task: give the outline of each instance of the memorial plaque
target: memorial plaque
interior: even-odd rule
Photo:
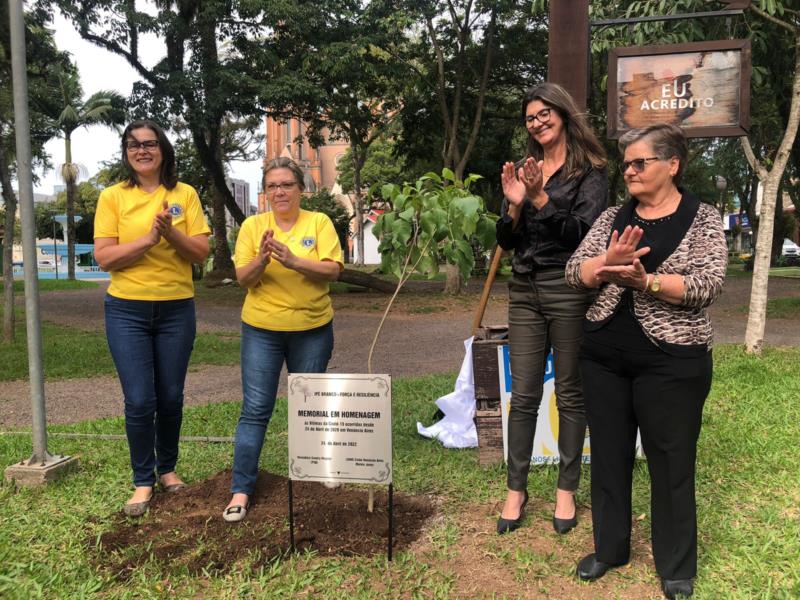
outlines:
[[[618,48],[611,50],[609,58],[608,105],[608,136],[617,139],[625,131],[658,123],[670,123],[681,127],[688,137],[717,137],[746,135],[749,121],[750,79],[751,69],[749,40],[723,40],[717,41],[655,46]]]
[[[390,375],[316,374],[294,374],[289,376],[288,393],[289,476],[293,480],[387,484],[392,484],[391,385]]]

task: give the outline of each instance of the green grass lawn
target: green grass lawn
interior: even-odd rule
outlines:
[[[64,279],[56,280],[43,279],[38,281],[39,289],[40,292],[45,292],[91,288],[96,288],[99,284],[93,281],[73,280],[72,281]],[[13,285],[15,294],[24,294],[24,280],[14,280]],[[0,288],[4,289],[5,282],[1,283]]]
[[[786,298],[775,298],[767,300],[767,319],[779,318],[786,319],[800,319],[800,298],[796,297],[790,297]],[[749,312],[749,305],[744,305],[739,307],[739,311],[746,314]]]
[[[92,541],[111,526],[112,517],[129,495],[128,452],[124,442],[50,437],[50,451],[81,455],[81,471],[44,489],[17,489],[0,485],[0,598],[107,598],[292,597],[301,595],[358,598],[389,597],[456,597],[458,583],[450,568],[465,543],[485,544],[487,557],[500,553],[509,573],[519,577],[538,577],[543,588],[558,592],[559,582],[572,581],[571,568],[541,567],[559,561],[574,565],[574,533],[559,540],[560,556],[543,557],[516,545],[513,538],[484,537],[475,542],[475,533],[459,527],[461,515],[476,505],[487,506],[503,497],[506,476],[502,466],[479,468],[476,450],[451,451],[416,435],[415,421],[429,422],[433,399],[452,390],[453,376],[431,376],[393,382],[395,488],[405,493],[434,493],[441,501],[441,517],[430,524],[431,553],[399,552],[391,566],[382,558],[325,558],[309,554],[282,559],[253,570],[245,556],[240,567],[224,575],[191,576],[177,565],[149,561],[127,581],[119,581],[91,565],[98,551]],[[715,374],[712,392],[707,402],[699,448],[697,482],[699,533],[699,569],[695,597],[700,599],[787,599],[800,597],[800,443],[800,349],[767,349],[761,357],[748,356],[736,347],[715,348]],[[201,480],[231,465],[231,446],[219,444],[183,443],[181,470],[189,482]],[[233,435],[239,405],[225,403],[185,411],[184,435]],[[286,402],[280,400],[262,453],[262,468],[286,475]],[[641,567],[605,577],[619,588],[644,583],[657,595],[652,560],[640,558]],[[638,464],[634,476],[634,515],[644,515],[641,526],[649,533],[649,481],[645,464]],[[532,498],[550,503],[556,480],[556,467],[534,467],[528,488]],[[30,440],[26,437],[0,435],[0,462],[6,466],[30,454]],[[61,431],[123,433],[122,419],[111,419],[52,428]],[[588,506],[588,471],[586,467],[577,501]],[[493,597],[493,580],[503,572],[485,572],[485,596]],[[525,520],[534,535],[547,524],[536,515]],[[586,597],[592,597],[592,586],[582,586]]]
[[[88,331],[43,321],[42,326],[44,375],[48,379],[91,377],[116,373],[104,333]],[[223,365],[238,364],[240,343],[239,336],[213,333],[199,333],[196,339],[190,365],[209,364]],[[18,310],[14,344],[0,344],[0,381],[28,378],[28,361],[26,332],[24,314]]]

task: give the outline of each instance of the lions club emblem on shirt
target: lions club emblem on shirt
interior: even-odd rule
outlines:
[[[315,238],[313,237],[303,237],[301,241],[301,244],[303,248],[309,249],[313,247],[315,243]]]
[[[170,204],[167,210],[171,214],[173,218],[182,216],[184,211],[183,207],[178,204]]]

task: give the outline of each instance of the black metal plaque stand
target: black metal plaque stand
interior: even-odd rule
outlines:
[[[388,516],[389,520],[388,541],[388,561],[392,562],[393,554],[393,527],[394,523],[393,506],[393,484],[390,483],[388,490]]]
[[[293,503],[293,495],[292,480],[290,477],[288,480],[289,514],[290,545],[292,553],[296,552],[294,534],[294,526]]]

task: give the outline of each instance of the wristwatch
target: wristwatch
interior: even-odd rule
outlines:
[[[650,285],[650,291],[654,293],[658,293],[661,289],[661,282],[660,278],[658,274],[655,274],[651,284]]]

